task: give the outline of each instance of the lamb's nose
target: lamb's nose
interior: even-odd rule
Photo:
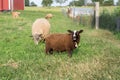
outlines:
[[[76,40],[76,37],[74,37],[73,40]]]

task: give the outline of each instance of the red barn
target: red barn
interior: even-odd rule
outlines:
[[[4,11],[13,10],[24,10],[24,5],[25,7],[24,2],[24,0],[0,0],[0,11]]]

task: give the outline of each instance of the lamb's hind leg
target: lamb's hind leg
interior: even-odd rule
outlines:
[[[72,51],[70,50],[68,50],[68,56],[71,57],[72,57]]]
[[[50,49],[49,52],[51,54],[53,54],[53,49]]]
[[[48,53],[53,54],[53,49],[48,46],[46,46],[45,49],[46,54],[50,54]]]

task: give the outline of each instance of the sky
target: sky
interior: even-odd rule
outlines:
[[[30,0],[31,3],[32,1],[36,3],[34,4],[37,4],[37,6],[43,6],[41,4],[42,0]],[[63,4],[62,5],[62,6],[66,6],[67,5],[72,1],[74,0],[68,0]],[[51,6],[60,6],[60,4],[55,2],[55,0]],[[115,3],[119,0],[114,0],[114,4],[117,4]],[[91,2],[91,0],[88,0],[88,2]]]
[[[43,0],[30,0],[31,3],[32,1],[36,3],[38,6],[43,6],[41,5],[42,1]],[[59,6],[61,4],[54,2],[56,1],[54,1],[51,6]],[[65,6],[63,5],[67,5],[73,0],[66,0],[68,1],[61,5]]]

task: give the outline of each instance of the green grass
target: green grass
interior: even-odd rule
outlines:
[[[0,80],[116,80],[120,79],[120,41],[116,39],[116,36],[115,36],[110,32],[106,30],[96,30],[86,26],[82,26],[77,24],[68,18],[64,16],[63,15],[60,8],[36,8],[26,7],[24,11],[20,11],[21,13],[20,17],[17,19],[13,19],[10,13],[0,13]],[[31,27],[33,22],[38,18],[44,17],[47,13],[51,13],[55,16],[50,20],[51,26],[51,33],[67,33],[68,28],[69,29],[74,30],[78,30],[83,29],[84,31],[81,35],[81,41],[78,48],[74,50],[72,58],[69,58],[66,52],[60,53],[54,52],[54,54],[52,55],[46,55],[44,50],[45,46],[41,41],[37,47],[34,43],[31,37],[29,37],[31,34]]]

